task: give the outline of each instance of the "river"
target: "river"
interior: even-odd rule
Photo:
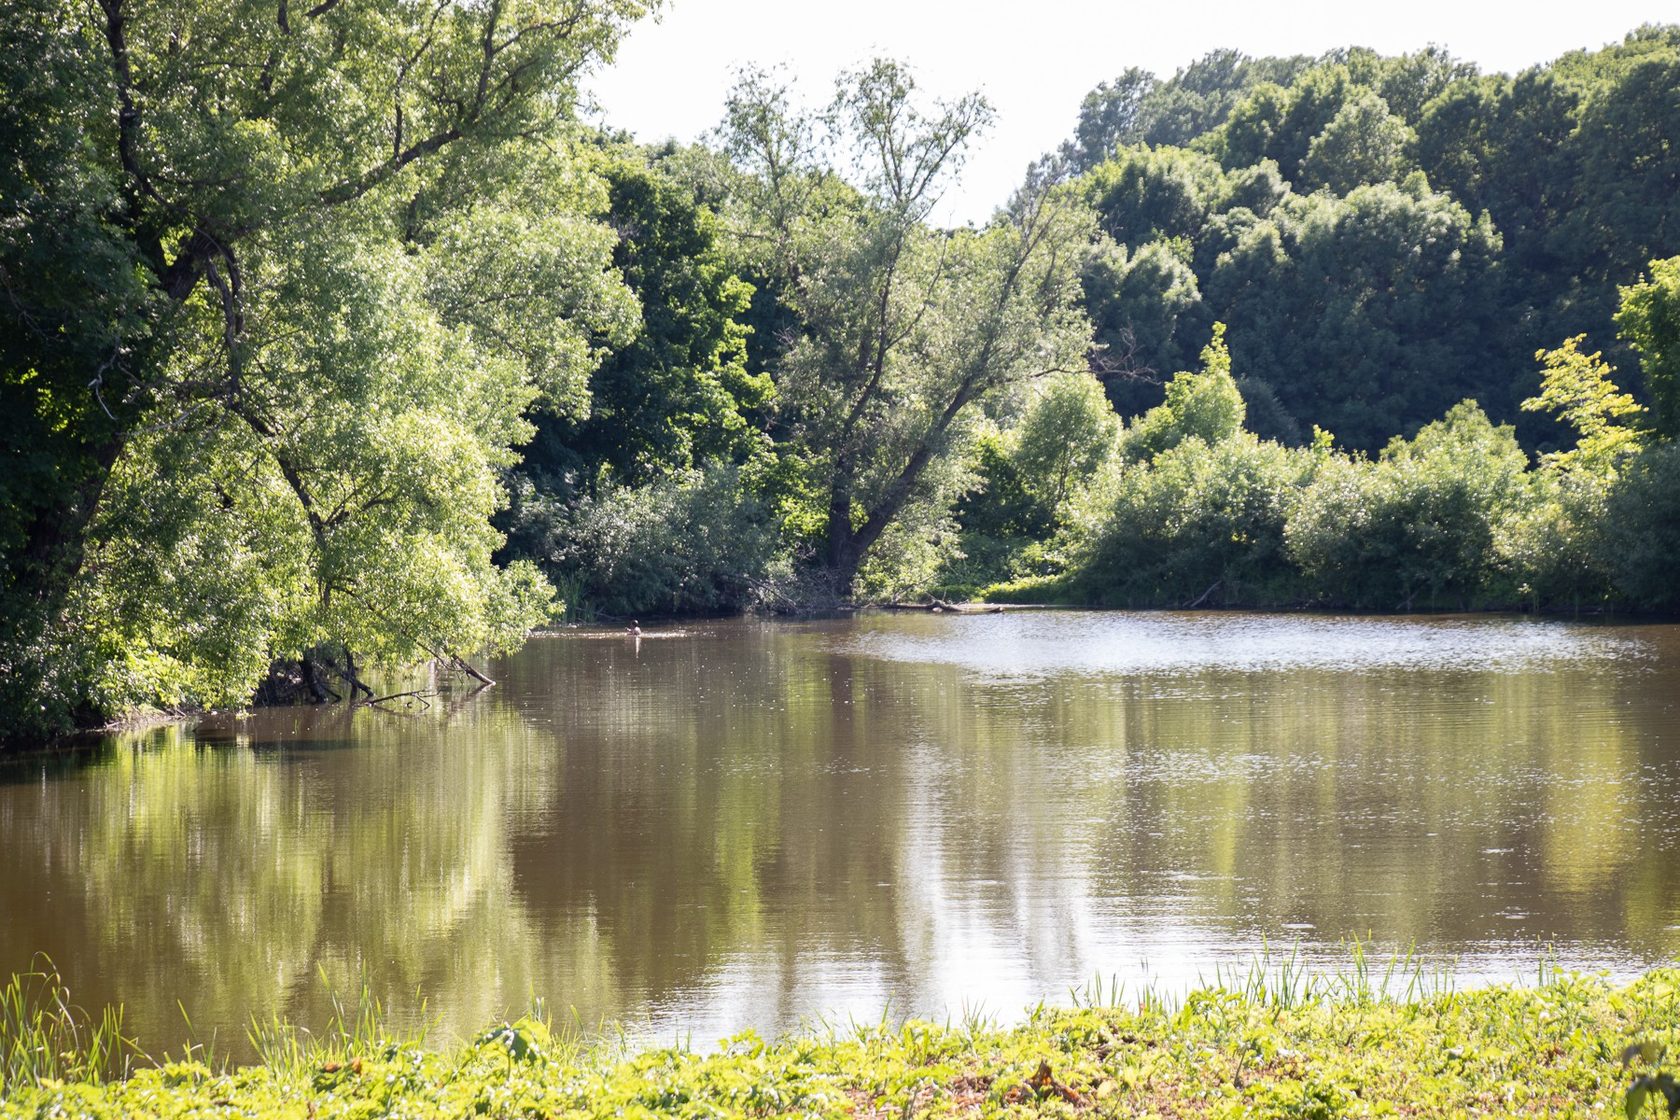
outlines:
[[[1631,973],[1680,955],[1680,627],[1482,617],[1375,618],[1307,615],[1024,612],[997,615],[867,614],[841,621],[672,623],[640,638],[582,630],[542,638],[488,668],[498,686],[395,710],[275,710],[111,737],[86,754],[10,760],[0,770],[0,976],[48,953],[83,1006],[122,1003],[127,1028],[154,1055],[192,1043],[246,1058],[252,1016],[322,1027],[332,1003],[366,988],[394,1025],[446,1041],[541,1001],[563,1022],[620,1024],[635,1038],[706,1045],[746,1027],[772,1034],[817,1021],[984,1014],[1007,1020],[1092,981],[1172,991],[1247,967],[1265,949],[1322,970],[1347,968],[1354,939],[1380,959],[1401,951],[1460,985],[1534,978],[1541,965]]]

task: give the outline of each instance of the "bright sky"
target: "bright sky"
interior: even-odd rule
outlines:
[[[1098,83],[1136,64],[1164,77],[1212,48],[1235,47],[1250,55],[1316,54],[1337,46],[1362,45],[1393,54],[1436,43],[1490,71],[1516,71],[1578,47],[1597,48],[1643,23],[1680,20],[1678,0],[1529,0],[1288,0],[1283,5],[1242,0],[822,0],[671,0],[661,20],[638,25],[621,47],[618,62],[589,82],[605,124],[628,130],[644,141],[693,140],[717,124],[734,69],[743,63],[786,64],[811,105],[827,103],[836,73],[880,54],[908,61],[925,91],[949,97],[979,88],[998,110],[995,126],[972,147],[961,181],[947,192],[943,219],[983,221],[1017,184],[1029,162],[1071,135],[1082,96]]]

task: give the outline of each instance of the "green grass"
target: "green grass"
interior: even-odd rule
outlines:
[[[1680,1054],[1680,969],[1657,970],[1624,987],[1593,976],[1542,974],[1537,984],[1459,991],[1405,959],[1368,963],[1357,951],[1354,967],[1338,977],[1309,974],[1292,958],[1264,962],[1176,1000],[1093,981],[1063,1009],[1038,1008],[1021,1025],[1001,1027],[971,1014],[954,1024],[855,1025],[772,1042],[744,1033],[706,1055],[681,1048],[632,1051],[620,1040],[587,1043],[555,1035],[539,1013],[489,1030],[472,1042],[438,1051],[415,1038],[387,1038],[369,1001],[341,1009],[335,1027],[315,1037],[274,1023],[255,1033],[262,1064],[216,1070],[203,1061],[169,1061],[108,1078],[87,1058],[8,1065],[0,1117],[374,1117],[379,1116],[610,1117],[632,1120],[790,1116],[896,1120],[1022,1115],[1116,1117],[1563,1116],[1622,1115],[1634,1079],[1659,1086],[1664,1052]],[[3,1020],[8,1054],[32,1037],[49,1049],[86,1045],[90,1037],[25,1017]],[[1643,1097],[1647,1116],[1666,1114],[1660,1091]]]
[[[73,1003],[59,973],[45,956],[39,956],[32,971],[13,975],[0,993],[0,1093],[51,1079],[80,1081],[95,1085],[127,1074],[134,1052],[121,1033],[121,1008],[106,1008],[96,1017]]]

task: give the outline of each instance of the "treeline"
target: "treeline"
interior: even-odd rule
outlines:
[[[757,457],[670,457],[632,477],[619,460],[594,471],[579,463],[577,498],[545,509],[514,540],[538,540],[584,613],[715,610],[812,598],[802,579],[817,571],[867,599],[935,591],[954,596],[1026,579],[1012,594],[1118,604],[1336,604],[1376,608],[1518,605],[1548,609],[1665,608],[1662,554],[1569,521],[1587,516],[1578,470],[1560,482],[1580,432],[1563,406],[1522,409],[1541,383],[1535,354],[1582,334],[1628,371],[1621,380],[1656,412],[1621,422],[1653,448],[1674,432],[1660,339],[1640,355],[1614,320],[1619,291],[1680,245],[1680,121],[1672,78],[1680,74],[1680,29],[1648,27],[1599,52],[1579,52],[1516,77],[1482,75],[1439,49],[1394,58],[1354,49],[1319,58],[1255,59],[1218,51],[1164,82],[1134,70],[1092,92],[1060,157],[1068,195],[1095,226],[1080,256],[1077,307],[1092,323],[1084,377],[1065,359],[995,395],[947,443],[941,486],[899,513],[893,538],[860,566],[853,586],[828,550],[865,511],[854,499],[839,518],[807,480],[889,449],[839,450],[792,421],[807,404],[782,345],[825,327],[795,300],[798,266],[751,250],[764,202],[742,193],[739,169],[700,171],[714,152],[653,152],[649,173],[680,180],[720,218],[722,255],[753,285],[744,366],[770,375],[753,405],[765,425]],[[1313,560],[1304,521],[1286,549],[1278,520],[1267,547],[1243,548],[1243,526],[1212,523],[1163,541],[1171,500],[1149,462],[1182,436],[1167,434],[1189,407],[1168,371],[1190,368],[1216,323],[1226,323],[1231,397],[1197,432],[1210,450],[1241,426],[1295,483],[1273,472],[1268,500],[1280,511],[1320,461],[1344,465],[1363,487],[1350,501],[1376,504],[1410,455],[1438,463],[1495,443],[1524,478],[1486,517],[1480,537],[1450,546],[1478,558],[1445,575],[1440,557],[1409,556],[1406,532],[1355,555]],[[1431,542],[1469,530],[1430,522],[1440,511],[1393,498],[1380,514]],[[847,283],[858,306],[895,287],[896,273],[852,262]],[[1663,524],[1625,487],[1613,521],[1644,541]],[[1607,501],[1628,464],[1613,456],[1595,476],[1595,501]],[[1461,401],[1475,400],[1491,434],[1479,443],[1462,432]],[[1395,582],[1359,586],[1342,568],[1388,566]],[[1202,480],[1252,467],[1222,459],[1195,464]],[[868,363],[844,350],[826,357],[830,370]],[[1225,570],[1233,547],[1249,571]],[[529,490],[557,495],[552,477]],[[1188,469],[1189,452],[1162,467]]]
[[[1582,332],[1616,347],[1611,321],[1618,285],[1630,283],[1651,259],[1680,252],[1680,28],[1647,26],[1599,52],[1578,51],[1515,76],[1486,75],[1438,48],[1392,58],[1353,48],[1318,57],[1249,59],[1233,51],[1214,52],[1164,81],[1132,69],[1087,96],[1068,153],[1113,245],[1090,266],[1086,290],[1103,372],[1119,411],[1135,414],[1160,401],[1162,376],[1189,366],[1214,320],[1226,322],[1257,432],[1295,444],[1322,425],[1354,447],[1375,452],[1395,433],[1410,434],[1460,399],[1474,396],[1497,420],[1516,421],[1526,444],[1547,447],[1568,434],[1517,410],[1533,383],[1530,354]]]
[[[810,105],[777,73],[744,72],[705,144],[649,148],[578,124],[575,84],[649,7],[635,0],[555,0],[424,9],[174,2],[146,8],[25,0],[0,8],[0,712],[21,739],[143,707],[369,698],[366,668],[510,649],[552,618],[804,608],[1034,579],[1081,601],[1145,604],[1334,602],[1388,608],[1494,603],[1668,606],[1674,581],[1665,498],[1676,405],[1677,95],[1680,29],[1658,27],[1515,78],[1479,76],[1442,53],[1276,60],[1214,54],[1163,83],[1133,72],[1088,98],[1075,142],[1030,170],[1017,193],[981,228],[938,229],[928,217],[992,112],[980,96],[930,101],[904,65],[880,60],[843,75]],[[1529,413],[1538,348],[1579,377]],[[1627,402],[1586,349],[1644,376]]]
[[[1119,431],[1094,378],[1070,374],[1035,400],[1022,427],[988,446],[985,486],[964,505],[963,563],[951,566],[942,594],[1005,601],[1058,601],[1109,606],[1324,606],[1391,611],[1434,609],[1671,610],[1680,605],[1680,444],[1652,429],[1647,411],[1618,389],[1601,354],[1583,352],[1579,336],[1542,355],[1540,387],[1521,407],[1555,416],[1576,434],[1574,445],[1531,462],[1510,425],[1495,425],[1473,400],[1461,401],[1409,439],[1396,436],[1375,456],[1338,449],[1322,428],[1301,448],[1261,438],[1243,426],[1247,410],[1218,323],[1199,372],[1179,372],[1166,385],[1166,400]],[[1653,309],[1680,310],[1680,257],[1656,264],[1654,279],[1625,289],[1617,322],[1651,371],[1675,362],[1673,323],[1661,339],[1651,332]],[[986,587],[972,582],[1001,572],[1013,577]],[[1039,449],[1048,441],[1062,453],[1048,462]]]

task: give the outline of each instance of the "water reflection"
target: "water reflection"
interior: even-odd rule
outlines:
[[[1345,938],[1368,937],[1456,963],[1461,979],[1510,978],[1552,946],[1562,964],[1634,969],[1680,953],[1680,807],[1669,794],[1680,759],[1680,628],[1583,626],[1494,619],[1386,620],[1215,615],[1013,614],[998,616],[872,616],[845,623],[712,623],[669,635],[544,638],[494,669],[502,684],[454,713],[286,712],[117,738],[81,765],[16,765],[0,774],[0,972],[49,951],[85,1003],[125,1002],[130,1022],[154,1048],[180,1043],[182,1001],[198,1035],[237,1055],[251,1013],[322,1023],[329,989],[366,981],[400,1020],[437,1016],[444,1034],[465,1032],[540,995],[581,1017],[704,1042],[747,1025],[778,1031],[816,1014],[1014,1012],[1100,973],[1177,985],[1251,956],[1266,938],[1337,964]]]

